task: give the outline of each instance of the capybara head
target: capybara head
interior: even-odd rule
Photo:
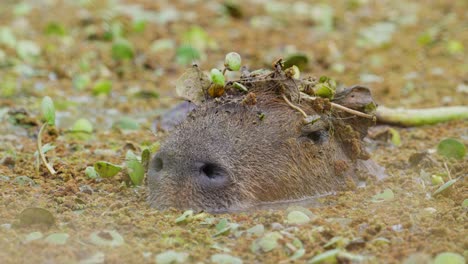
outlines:
[[[235,92],[227,93],[219,98],[207,100],[190,113],[185,120],[170,133],[150,163],[148,172],[149,198],[150,204],[161,209],[170,207],[218,212],[247,209],[261,203],[301,199],[331,192],[345,187],[347,182],[356,177],[356,160],[368,158],[360,141],[373,121],[334,109],[328,99],[305,100],[299,91],[297,81],[280,74],[274,74],[259,81],[244,83],[249,89],[248,93]],[[336,101],[358,110],[373,102],[368,89],[361,87],[354,87],[335,94]],[[301,108],[307,115],[308,119],[293,106]]]

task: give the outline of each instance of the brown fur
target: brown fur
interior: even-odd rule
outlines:
[[[151,162],[148,173],[148,182],[150,191],[149,202],[154,206],[161,209],[171,207],[212,211],[242,210],[266,202],[300,199],[317,195],[329,193],[346,187],[349,177],[355,179],[357,170],[356,159],[368,159],[361,143],[362,131],[367,131],[368,123],[356,129],[361,119],[345,113],[330,111],[330,102],[321,99],[312,104],[300,100],[297,92],[287,87],[294,84],[286,82],[267,83],[250,87],[249,96],[255,95],[255,103],[245,104],[245,95],[233,94],[210,100],[200,106],[193,112],[169,136]],[[308,134],[301,114],[292,108],[281,98],[281,94],[286,94],[291,101],[298,105],[309,115],[320,114],[321,118],[313,127],[321,129]],[[206,163],[211,166],[203,175]],[[212,178],[204,177],[213,174]]]

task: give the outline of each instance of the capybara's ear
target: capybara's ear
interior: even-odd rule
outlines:
[[[336,94],[334,99],[332,101],[337,104],[341,105],[354,110],[369,114],[374,114],[377,106],[373,99],[369,88],[357,85],[352,87],[346,88]],[[355,116],[355,115],[343,112],[340,112],[339,115],[345,123],[351,125],[353,129],[359,132],[361,139],[367,135],[367,131],[369,127],[375,125],[375,120],[363,117]]]

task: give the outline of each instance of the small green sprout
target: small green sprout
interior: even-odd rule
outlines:
[[[226,55],[224,65],[228,71],[238,71],[241,67],[241,57],[238,53],[234,52],[231,52]]]
[[[223,74],[220,70],[214,68],[214,69],[211,70],[210,75],[212,82],[215,84],[223,86],[225,85],[225,78]]]

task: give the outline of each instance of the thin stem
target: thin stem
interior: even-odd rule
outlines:
[[[338,104],[331,102],[331,106],[334,108],[340,109],[341,110],[355,115],[358,116],[370,119],[374,119],[377,118],[373,115],[368,114],[360,112],[361,111],[354,110]]]
[[[358,116],[370,119],[374,119],[377,118],[373,115],[368,114],[355,110],[351,109],[341,105],[332,102],[330,103],[332,107]],[[301,92],[301,97],[305,98],[307,100],[313,101],[318,97],[314,97]]]
[[[56,172],[52,166],[47,162],[45,155],[42,151],[42,134],[45,128],[46,128],[48,124],[46,123],[45,123],[41,126],[37,139],[37,145],[39,157],[40,157],[42,162],[46,167],[50,174],[55,175],[56,173]]]
[[[286,103],[292,108],[300,112],[304,117],[305,118],[307,118],[308,117],[306,113],[300,108],[293,104],[288,100],[284,94],[282,94],[282,96]]]

